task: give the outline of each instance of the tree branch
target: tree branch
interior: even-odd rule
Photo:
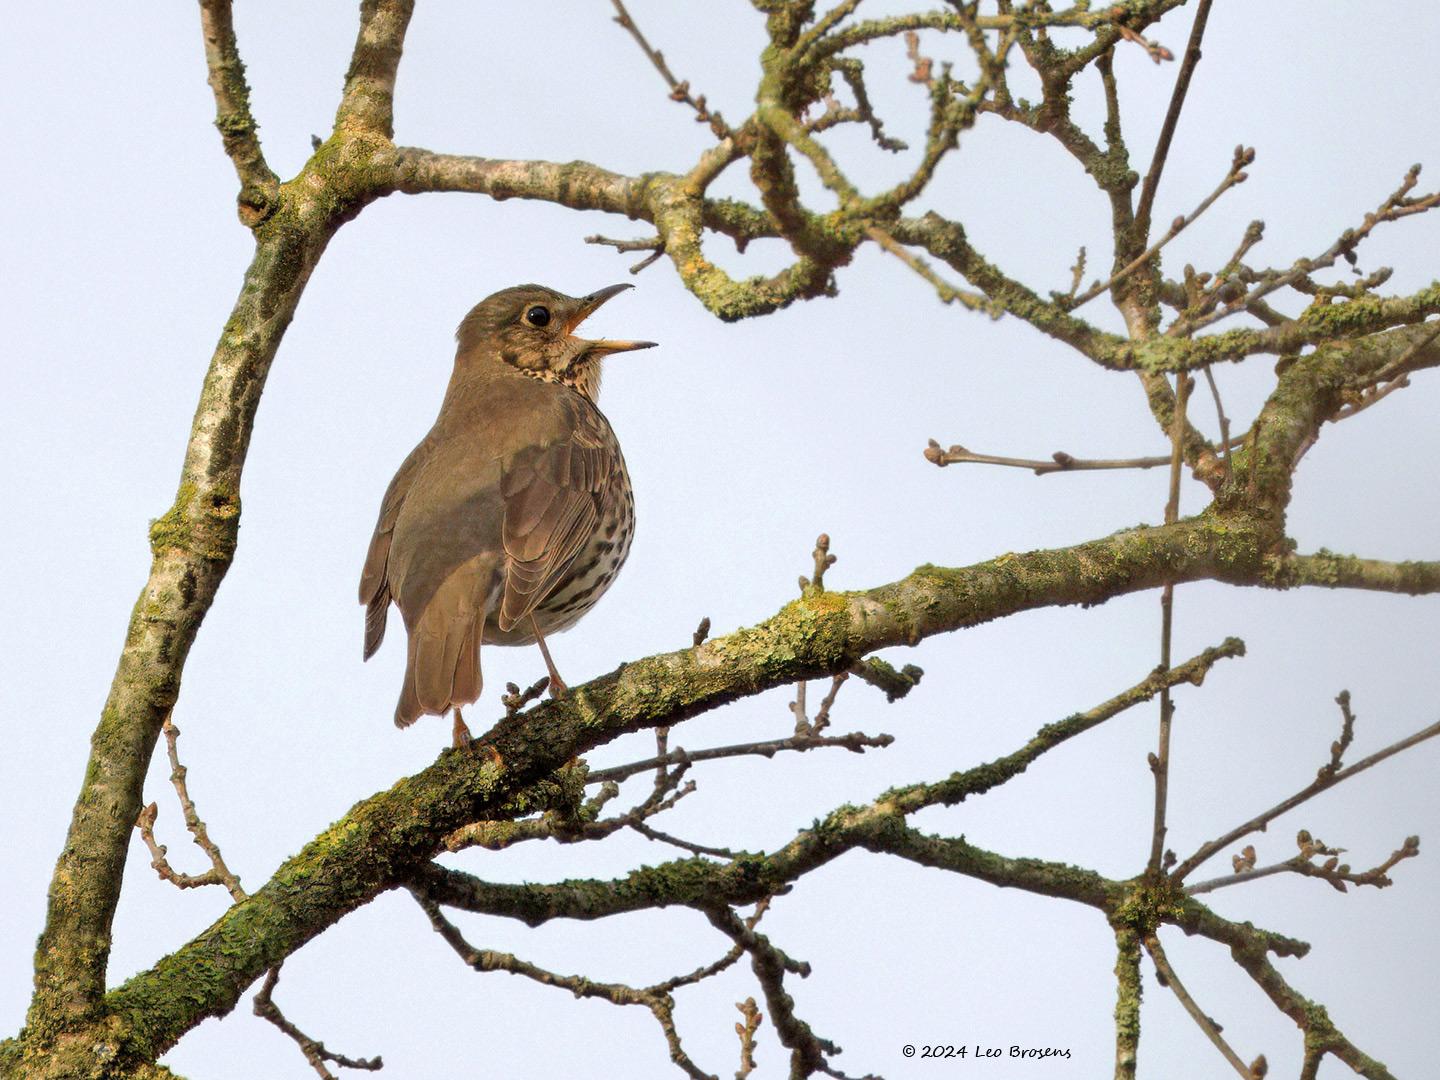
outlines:
[[[1141,235],[1148,235],[1151,212],[1159,183],[1193,73],[1201,57],[1201,46],[1211,6],[1211,0],[1200,0],[1187,45],[1149,168],[1143,182],[1135,216],[1136,223]]]
[[[378,134],[387,140],[393,138],[393,110],[395,83],[407,28],[414,9],[414,0],[362,0],[359,29],[335,122],[337,132]]]
[[[1241,838],[1253,832],[1264,831],[1270,822],[1328,789],[1415,745],[1440,735],[1440,721],[1422,729],[1343,769],[1336,770],[1328,766],[1322,768],[1314,781],[1279,803],[1267,809],[1215,839],[1204,844],[1195,852],[1177,866],[1171,874],[1172,880],[1179,882],[1205,862]]]
[[[1256,1080],[1250,1068],[1229,1045],[1220,1033],[1219,1026],[1201,1009],[1185,988],[1171,966],[1157,936],[1153,933],[1145,936],[1144,945],[1156,966],[1162,985],[1169,987],[1186,1011],[1221,1054],[1243,1080]]]
[[[215,126],[221,133],[225,151],[232,161],[241,184],[236,203],[241,222],[253,229],[272,213],[274,200],[278,192],[278,179],[265,161],[258,137],[258,126],[251,112],[248,86],[234,31],[231,0],[200,0],[200,12],[209,82],[216,101]]]

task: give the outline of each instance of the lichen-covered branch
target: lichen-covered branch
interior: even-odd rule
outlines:
[[[1117,994],[1114,1015],[1116,1049],[1114,1075],[1115,1080],[1133,1080],[1137,1075],[1143,989],[1140,966],[1142,952],[1139,935],[1131,928],[1123,925],[1115,928],[1116,950],[1117,957],[1114,971],[1117,987]]]
[[[393,107],[395,83],[406,32],[414,7],[414,0],[362,0],[359,30],[335,120],[335,132],[368,133],[377,134],[388,140],[393,137]]]
[[[221,134],[225,150],[235,167],[242,187],[236,199],[242,223],[254,228],[272,211],[279,181],[265,160],[258,136],[258,126],[251,111],[248,86],[234,31],[231,0],[200,0],[200,15],[209,80],[216,102],[215,125]]]

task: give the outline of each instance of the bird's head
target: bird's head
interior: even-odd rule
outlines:
[[[540,285],[528,284],[507,288],[488,297],[471,310],[457,329],[457,362],[473,359],[499,360],[533,377],[566,384],[594,400],[598,394],[602,359],[613,353],[654,347],[656,342],[581,338],[573,333],[580,323],[613,296],[632,287],[627,284],[612,285],[577,299]]]

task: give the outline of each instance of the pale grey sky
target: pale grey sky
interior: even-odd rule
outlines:
[[[233,215],[234,174],[214,132],[195,7],[53,2],[12,15],[0,62],[11,183],[0,211],[6,290],[0,433],[11,519],[0,546],[8,577],[0,638],[0,700],[10,731],[0,770],[9,876],[0,922],[0,1032],[21,1024],[46,885],[147,558],[146,523],[169,506],[200,379],[252,247]],[[591,615],[551,647],[572,684],[688,640],[703,614],[719,633],[763,619],[791,597],[820,530],[834,538],[833,588],[875,587],[927,561],[952,565],[1100,536],[1162,515],[1161,472],[1051,476],[924,463],[926,437],[1001,454],[1119,456],[1164,451],[1135,382],[1100,371],[1022,325],[946,310],[904,265],[869,248],[839,276],[841,295],[737,326],[720,325],[658,264],[595,320],[606,335],[657,339],[662,348],[611,361],[601,402],[623,442],[637,494],[639,533],[624,575]],[[457,196],[390,197],[341,230],[312,280],[271,375],[246,471],[240,552],[192,653],[175,716],[195,798],[230,864],[250,887],[356,801],[429,763],[449,736],[442,720],[397,733],[389,720],[404,654],[396,639],[364,666],[355,583],[382,488],[433,417],[450,367],[454,325],[478,298],[530,279],[576,294],[624,279],[631,259],[580,242],[589,233],[642,236],[643,225],[530,204]],[[773,906],[763,929],[815,973],[788,983],[803,1018],[846,1049],[835,1065],[854,1075],[1092,1078],[1112,1068],[1113,941],[1096,913],[857,852],[807,878]],[[1440,177],[1433,54],[1440,13],[1429,3],[1218,5],[1156,210],[1159,222],[1190,209],[1221,179],[1237,141],[1258,148],[1251,178],[1175,244],[1166,266],[1223,260],[1251,217],[1265,218],[1270,264],[1320,251],[1422,160]],[[1309,781],[1337,731],[1336,691],[1349,687],[1360,719],[1355,758],[1436,719],[1440,601],[1383,596],[1245,591],[1199,584],[1177,594],[1176,655],[1242,635],[1251,652],[1179,695],[1170,840],[1181,854]],[[713,845],[773,848],[835,806],[1010,752],[1046,723],[1128,687],[1157,663],[1158,598],[1145,594],[1091,609],[1036,612],[892,654],[927,669],[923,686],[894,707],[860,684],[841,692],[835,726],[898,736],[886,752],[716,763],[661,827]],[[384,1054],[387,1078],[674,1075],[650,1015],[461,966],[407,897],[388,895],[356,913],[288,962],[278,998],[296,1024],[348,1054]],[[397,141],[449,152],[592,161],[625,172],[686,167],[710,136],[675,103],[601,0],[515,4],[424,3],[414,17],[397,93]],[[1338,894],[1320,882],[1278,877],[1214,895],[1216,910],[1312,941],[1312,955],[1281,969],[1398,1076],[1427,1076],[1440,1054],[1433,913],[1440,861],[1423,847],[1389,889]],[[1006,854],[1062,859],[1122,877],[1140,870],[1148,847],[1154,708],[1141,708],[1058,750],[1002,790],[918,821]],[[1291,522],[1299,544],[1390,558],[1436,558],[1440,385],[1428,372],[1382,406],[1327,432],[1302,465]],[[1108,209],[1067,157],[1034,137],[982,123],[926,198],[964,221],[978,247],[1041,290],[1065,288],[1078,245],[1105,266]],[[236,20],[269,163],[291,176],[329,127],[354,32],[355,4],[239,3]],[[460,918],[473,942],[599,979],[652,982],[713,960],[730,945],[693,911],[539,928]],[[1301,825],[1371,866],[1412,833],[1434,834],[1436,747],[1426,746],[1305,807],[1256,840],[1263,862],[1287,857]],[[731,119],[746,114],[763,28],[748,4],[631,2],[633,13],[676,70]],[[1277,1077],[1296,1074],[1300,1039],[1219,948],[1169,935],[1166,947],[1189,987],[1247,1058],[1265,1052]],[[181,893],[154,877],[137,837],[116,926],[112,979],[122,979],[206,926],[227,904],[220,889]],[[311,1076],[295,1047],[249,1013],[248,998],[230,1019],[205,1023],[166,1058],[192,1080]],[[612,875],[674,853],[635,837],[597,844],[522,847],[451,860],[497,881]],[[703,1069],[735,1070],[734,1002],[758,992],[744,965],[680,997],[680,1034]],[[1223,1076],[1224,1062],[1148,974],[1142,1076]],[[773,693],[688,722],[674,738],[689,749],[788,732],[787,693]],[[1128,47],[1117,58],[1132,149],[1147,157],[1175,73]],[[1440,218],[1386,227],[1360,251],[1362,268],[1393,264],[1397,292],[1433,279]],[[921,142],[924,92],[904,81],[901,45],[868,52],[873,94],[897,134]],[[1070,1060],[992,1066],[903,1060],[903,1043],[1067,1046]],[[495,715],[497,688],[543,674],[537,651],[488,649],[480,718]],[[177,865],[199,869],[158,761],[147,789]],[[1219,373],[1231,416],[1248,421],[1269,377],[1261,359]],[[903,168],[853,136],[836,140],[857,178],[873,184]],[[742,258],[714,240],[715,259],[746,274],[779,266],[779,245],[757,244]],[[764,1025],[758,1078],[785,1076],[785,1054]],[[595,753],[597,765],[647,756],[647,737]],[[1190,26],[1183,11],[1155,32],[1178,54]]]

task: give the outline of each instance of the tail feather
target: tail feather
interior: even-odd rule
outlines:
[[[378,650],[385,636],[390,598],[389,586],[382,586],[381,590],[368,602],[365,619],[363,660],[367,660]]]
[[[482,681],[479,663],[479,642],[486,615],[486,601],[491,590],[493,557],[476,558],[456,569],[434,595],[410,628],[406,670],[395,715],[396,726],[406,727],[424,714],[442,715],[453,707],[467,705],[479,697]]]
[[[458,706],[468,705],[479,698],[483,684],[479,659],[480,633],[486,615],[482,608],[473,620],[461,646],[455,671],[451,699],[453,705]]]

